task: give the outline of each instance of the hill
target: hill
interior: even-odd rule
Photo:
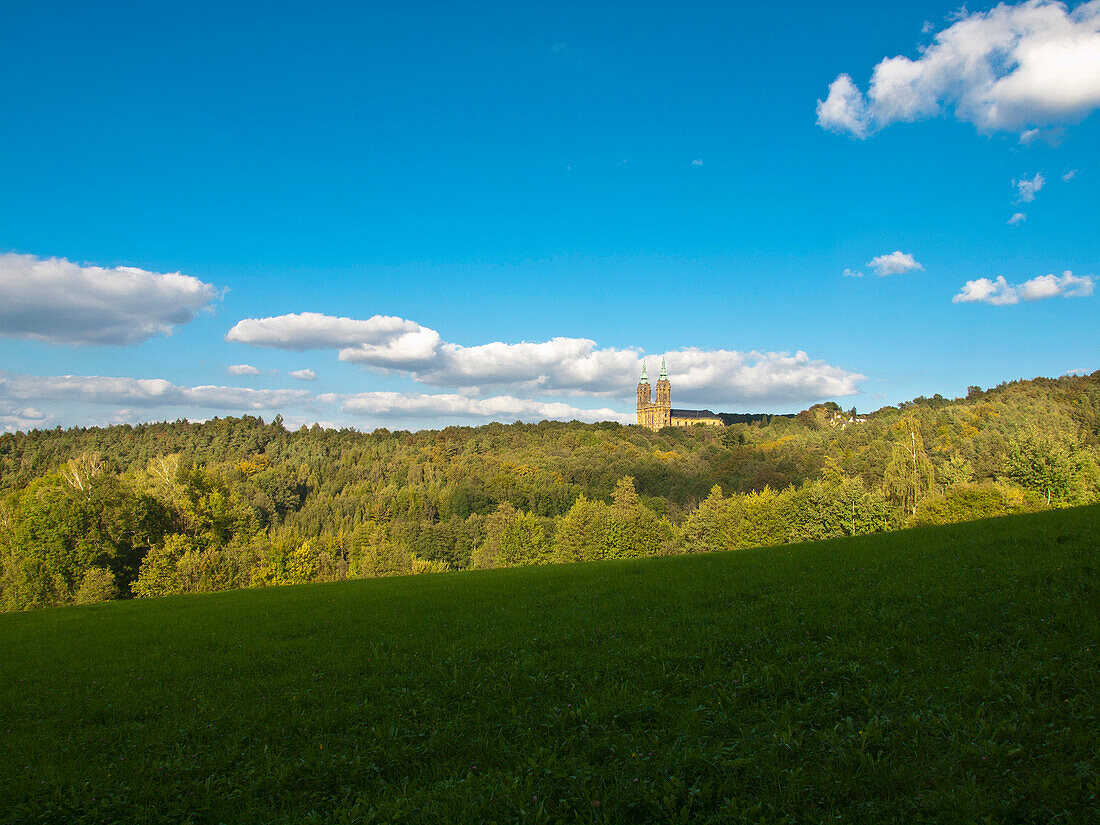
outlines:
[[[1100,507],[1094,506],[793,546],[713,554],[334,583],[111,603],[0,616],[1,822],[761,822],[1095,822],[1098,788],[1100,666]]]
[[[816,405],[792,417],[759,418],[721,428],[667,428],[657,433],[635,426],[549,422],[409,432],[300,429],[251,417],[0,435],[0,609],[11,610],[121,598],[452,570],[732,549],[881,532],[915,524],[944,523],[1100,501],[1100,372],[1093,375],[1016,382],[951,400],[934,395],[856,418],[833,404]]]

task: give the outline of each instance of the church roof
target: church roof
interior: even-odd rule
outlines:
[[[707,419],[705,418],[716,419],[720,418],[716,414],[708,410],[670,409],[671,416],[676,418],[695,419]]]

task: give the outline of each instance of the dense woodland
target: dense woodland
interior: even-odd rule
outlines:
[[[62,604],[362,577],[720,550],[893,530],[916,524],[949,522],[1100,501],[1100,371],[1086,376],[1011,382],[986,391],[973,386],[965,399],[920,398],[857,419],[830,402],[787,417],[740,417],[725,427],[667,428],[659,432],[611,423],[495,424],[411,433],[303,428],[295,432],[253,417],[3,434],[0,440],[0,608],[10,611]]]

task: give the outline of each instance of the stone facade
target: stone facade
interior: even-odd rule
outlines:
[[[663,359],[660,376],[655,384],[656,398],[653,397],[647,374],[645,363],[637,390],[637,424],[655,431],[667,426],[688,426],[698,424],[714,426],[724,426],[722,419],[708,410],[675,410],[671,408],[671,386],[667,376],[667,372]]]

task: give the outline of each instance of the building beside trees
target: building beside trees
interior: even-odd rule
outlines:
[[[644,362],[639,384],[637,390],[637,423],[654,431],[670,426],[676,427],[700,424],[721,427],[725,425],[721,417],[708,410],[672,409],[671,404],[671,388],[664,359],[662,359],[661,371],[655,386],[655,399],[648,381],[647,368]]]

